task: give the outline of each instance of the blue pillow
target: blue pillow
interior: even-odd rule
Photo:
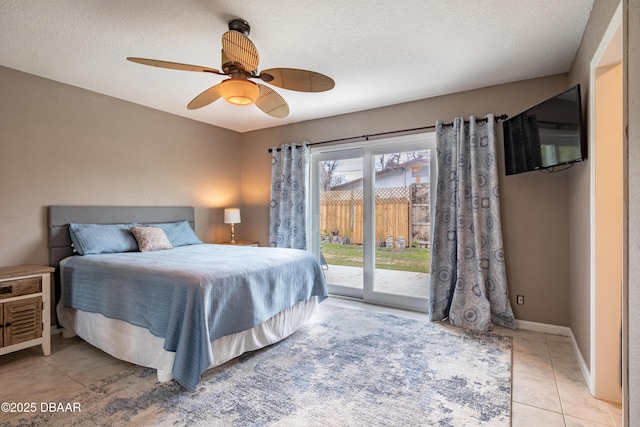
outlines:
[[[69,226],[70,236],[76,250],[80,255],[123,252],[138,251],[138,245],[136,240],[129,228],[136,224],[85,224],[71,223]]]
[[[203,243],[195,234],[188,221],[183,221],[168,223],[146,224],[144,225],[162,228],[165,233],[172,246],[176,247]]]

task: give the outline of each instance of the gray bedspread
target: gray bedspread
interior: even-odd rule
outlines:
[[[201,244],[154,252],[138,252],[77,256],[65,259],[63,271],[63,298],[65,306],[90,312],[101,313],[107,317],[119,319],[150,330],[155,335],[165,339],[164,348],[176,353],[173,371],[174,378],[187,389],[193,389],[199,381],[202,373],[213,361],[210,342],[218,338],[255,327],[283,310],[316,295],[321,302],[328,294],[322,270],[315,256],[309,252],[295,249],[263,248],[205,244]]]

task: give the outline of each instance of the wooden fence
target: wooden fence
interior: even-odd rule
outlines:
[[[386,242],[388,237],[393,237],[394,246],[399,238],[403,238],[407,246],[416,243],[421,247],[429,247],[430,233],[430,185],[426,183],[413,183],[409,187],[379,188],[375,190],[376,204],[375,214],[376,234],[376,243]],[[357,189],[340,191],[322,191],[320,201],[320,229],[332,239],[334,235],[344,241],[347,237],[352,244],[363,244],[363,189]]]
[[[415,243],[420,247],[430,248],[430,185],[417,183],[409,187],[410,193],[409,200],[410,198],[409,208],[410,214],[409,218],[410,224],[411,243]]]
[[[363,189],[341,191],[325,191],[321,193],[320,204],[320,229],[332,236],[338,236],[344,240],[347,236],[352,244],[363,244]],[[408,245],[412,242],[409,237],[409,221],[410,191],[408,187],[380,188],[375,190],[376,204],[375,216],[376,232],[376,238],[378,242],[386,241],[388,236],[392,236],[395,243],[400,236]]]

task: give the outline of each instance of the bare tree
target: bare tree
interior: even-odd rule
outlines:
[[[346,181],[346,176],[344,175],[333,175],[331,179],[331,186],[332,188],[339,185],[344,184]]]
[[[331,161],[325,161],[321,163],[320,174],[320,182],[321,188],[325,191],[329,191],[333,187],[341,184],[345,182],[345,176],[336,174],[335,172],[339,165],[339,161],[335,160]]]
[[[416,151],[378,155],[378,160],[375,165],[376,170],[378,171],[391,168],[409,161],[419,159],[430,160],[430,150],[420,150]]]
[[[396,166],[403,162],[402,158],[404,153],[394,153],[389,155],[386,161],[385,166],[386,169],[395,167]]]
[[[412,160],[419,159],[429,160],[430,158],[430,151],[428,150],[418,150],[420,151],[415,151],[404,153],[402,154],[405,154],[405,158],[404,162]]]

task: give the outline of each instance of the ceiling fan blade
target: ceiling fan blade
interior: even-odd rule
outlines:
[[[199,72],[207,72],[217,74],[223,74],[217,70],[212,68],[180,63],[173,62],[153,59],[132,57],[128,57],[127,60],[140,64],[165,68],[179,70]]]
[[[224,54],[233,62],[242,66],[246,72],[250,72],[258,69],[259,57],[257,49],[250,39],[240,32],[233,30],[229,30],[222,35],[222,45]]]
[[[287,68],[274,68],[263,70],[258,77],[272,85],[286,89],[304,92],[322,92],[332,89],[335,85],[334,80],[327,76],[316,72],[306,70]]]
[[[255,103],[257,107],[265,113],[276,118],[285,118],[289,113],[289,107],[285,100],[276,92],[266,86],[261,84],[257,84],[260,90],[260,94]]]
[[[192,110],[204,107],[212,103],[221,97],[220,90],[219,92],[220,83],[206,90],[197,96],[187,105],[187,109]]]

